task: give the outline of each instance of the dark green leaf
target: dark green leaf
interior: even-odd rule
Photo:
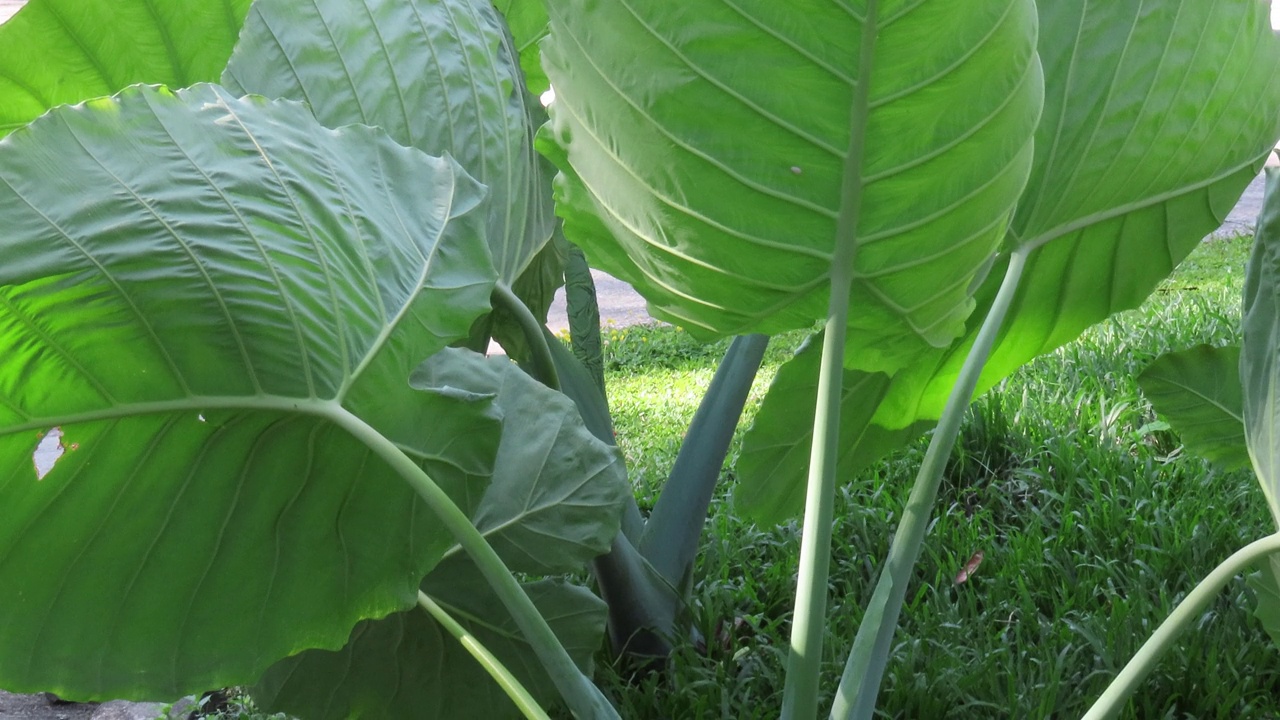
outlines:
[[[1244,432],[1242,391],[1239,372],[1240,348],[1202,345],[1184,351],[1168,353],[1158,358],[1141,373],[1137,382],[1157,412],[1168,420],[1181,437],[1187,449],[1228,470],[1250,467],[1250,460]]]
[[[524,573],[551,574],[576,571],[593,558],[607,551],[618,531],[620,514],[630,491],[619,451],[595,438],[584,425],[571,399],[538,383],[505,359],[488,360],[468,351],[448,349],[433,356],[415,372],[411,382],[418,387],[485,387],[496,394],[495,403],[502,409],[504,430],[492,481],[471,519],[511,570]],[[462,552],[455,546],[449,554]]]
[[[400,720],[407,718],[450,720],[496,720],[521,717],[509,699],[458,642],[422,611],[411,611],[357,625],[347,646],[338,652],[310,651],[276,664],[251,691],[259,706],[271,712],[283,711],[310,720]],[[554,704],[558,694],[508,614],[472,565],[460,572],[446,562],[438,570],[448,580],[436,591],[435,572],[424,584],[427,592],[501,661],[541,703]],[[586,589],[556,580],[543,580],[522,586],[576,662],[588,672],[603,635],[606,607]]]
[[[493,479],[483,498],[473,505],[473,521],[512,570],[542,574],[581,570],[586,561],[606,551],[617,533],[622,503],[629,492],[618,453],[586,432],[570,399],[539,384],[506,360],[486,359],[466,351],[447,349],[429,359],[412,377],[415,385],[492,395],[504,414],[504,427]],[[352,634],[351,644],[339,652],[311,651],[273,666],[253,693],[265,707],[311,718],[498,718],[515,716],[510,701],[454,639],[423,613],[409,612],[362,624]],[[469,558],[456,545],[424,582],[422,588],[474,634],[544,703],[559,697],[535,655]],[[587,590],[552,579],[524,585],[526,590],[579,665],[587,670],[604,637],[605,605]]]
[[[1260,570],[1247,576],[1248,585],[1255,591],[1257,604],[1253,613],[1261,622],[1264,629],[1277,647],[1280,647],[1280,557],[1273,555],[1261,564]]]

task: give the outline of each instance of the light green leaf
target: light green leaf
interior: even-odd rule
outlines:
[[[1008,245],[1032,248],[1019,289],[977,388],[980,394],[1029,360],[1075,339],[1086,328],[1119,311],[1138,306],[1203,237],[1221,224],[1280,136],[1280,46],[1263,3],[1166,2],[1061,0],[1040,3],[1039,51],[1045,70],[1045,111],[1036,135],[1036,156],[1030,179],[1009,232]],[[898,375],[876,422],[897,428],[920,418],[938,417],[1004,273],[1007,256],[988,275],[964,339],[932,362],[921,362]]]
[[[808,473],[813,432],[811,423],[797,422],[797,418],[812,417],[816,404],[822,334],[809,338],[792,359],[782,365],[775,376],[752,425],[744,435],[742,448],[735,466],[738,483],[734,493],[735,508],[755,522],[764,525],[778,524],[799,515],[804,507],[805,479]],[[891,380],[884,374],[845,370],[842,386],[839,450],[837,476],[847,481],[893,451],[905,446],[934,424],[928,421],[917,423],[904,429],[887,430],[870,422]]]
[[[545,574],[578,571],[591,559],[607,551],[618,530],[622,507],[631,490],[618,449],[597,440],[584,425],[572,399],[545,387],[505,359],[488,360],[465,350],[447,349],[431,357],[410,379],[416,387],[483,387],[496,393],[495,403],[503,410],[504,429],[491,484],[471,519],[509,568],[518,573]],[[448,554],[462,552],[456,545]]]
[[[1280,526],[1280,364],[1276,361],[1280,350],[1280,194],[1280,173],[1271,168],[1267,173],[1267,183],[1263,208],[1246,273],[1243,307],[1243,340],[1240,367],[1240,376],[1244,395],[1243,412],[1246,437],[1253,466],[1273,516]]]
[[[398,142],[434,155],[449,154],[489,190],[487,235],[500,279],[511,284],[549,239],[554,221],[550,196],[550,172],[533,148],[533,132],[544,117],[540,104],[523,90],[515,52],[489,0],[318,0],[302,3],[291,0],[257,0],[248,15],[240,41],[226,68],[222,81],[232,90],[307,102],[323,125],[332,128],[354,123],[379,126]]]
[[[414,391],[408,374],[424,359],[461,335],[486,308],[494,277],[474,214],[484,191],[454,163],[401,147],[369,127],[324,130],[300,104],[236,98],[212,85],[177,92],[143,87],[53,112],[0,142],[0,351],[0,686],[13,690],[51,690],[67,698],[176,697],[196,690],[248,682],[279,658],[313,647],[339,648],[356,622],[411,606],[420,580],[453,541],[406,484],[358,438],[380,430],[457,498],[490,472],[496,449],[497,417],[487,396],[444,388]],[[59,429],[62,456],[46,474],[32,463],[39,433]]]
[[[54,106],[111,94],[135,83],[157,83],[178,87],[217,79],[230,55],[251,0],[30,0],[14,17],[0,26],[0,138],[24,125]]]
[[[493,4],[504,17],[514,41],[527,88],[535,95],[541,95],[551,87],[541,62],[538,42],[547,36],[549,30],[546,7],[543,0],[494,0]]]
[[[411,611],[357,625],[347,646],[337,652],[309,651],[276,664],[251,691],[259,707],[271,712],[284,712],[311,720],[400,720],[407,718],[427,720],[497,720],[521,717],[509,699],[458,642],[423,611]],[[554,704],[558,694],[519,631],[474,567],[454,569],[448,561],[436,570],[448,580],[438,584],[434,572],[424,584],[427,592],[501,661],[542,704]],[[604,603],[586,589],[555,579],[523,584],[524,589],[578,665],[589,673],[594,655],[600,648],[607,613]]]
[[[1240,380],[1240,348],[1202,345],[1184,351],[1167,353],[1151,363],[1138,377],[1139,385],[1157,412],[1169,421],[1181,437],[1187,449],[1227,470],[1250,467],[1250,462],[1244,431],[1242,390]]]
[[[858,248],[850,316],[851,367],[893,371],[927,348],[946,345],[962,331],[971,307],[969,284],[997,247],[1031,162],[1031,139],[1042,100],[1033,3],[1023,0],[976,0],[969,2],[743,2],[639,0],[613,3],[550,0],[551,37],[543,43],[543,61],[557,94],[542,148],[562,170],[556,187],[568,239],[582,246],[594,265],[637,286],[655,316],[706,334],[742,334],[805,327],[827,314],[829,278],[843,183],[853,188]],[[868,89],[867,111],[853,111],[856,86]],[[845,177],[849,153],[862,158]]]

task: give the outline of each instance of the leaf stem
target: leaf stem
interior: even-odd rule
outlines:
[[[833,720],[871,720],[880,685],[891,649],[891,644],[912,572],[922,545],[947,459],[953,448],[964,416],[985,363],[1016,292],[1026,262],[1026,250],[1020,249],[1012,252],[1004,280],[959,374],[930,443],[892,542],[888,556],[846,664],[831,714]]]
[[[581,672],[514,576],[465,514],[429,476],[391,441],[349,411],[340,408],[328,417],[350,432],[392,467],[423,499],[470,557],[512,616],[520,630],[533,649],[572,712],[581,718],[619,719],[617,712],[585,675]]]
[[[784,720],[816,720],[818,697],[830,561],[835,479],[838,454],[840,401],[849,304],[857,250],[857,231],[863,195],[862,173],[866,136],[866,118],[869,111],[869,90],[877,30],[878,0],[868,0],[862,31],[858,81],[853,94],[850,111],[850,143],[842,174],[841,201],[834,241],[828,314],[822,356],[802,533],[795,605],[781,715]]]
[[[1217,593],[1234,577],[1260,559],[1280,551],[1280,532],[1253,542],[1237,551],[1220,564],[1193,589],[1156,630],[1114,679],[1084,717],[1084,720],[1102,720],[1116,716],[1129,696],[1155,667],[1162,656],[1182,632],[1198,618]]]
[[[671,586],[683,589],[691,573],[711,500],[742,412],[770,339],[766,334],[736,336],[718,367],[689,426],[671,471],[645,526],[638,549]]]
[[[525,304],[518,298],[507,284],[499,282],[494,285],[491,299],[495,305],[507,311],[518,323],[532,354],[532,375],[549,388],[559,391],[561,387],[559,376],[544,334],[544,329]]]
[[[520,682],[475,636],[448,614],[446,610],[420,590],[418,596],[418,605],[455,637],[459,642],[499,685],[528,720],[550,720],[548,715]]]

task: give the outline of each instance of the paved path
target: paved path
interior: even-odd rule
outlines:
[[[21,6],[25,4],[26,0],[0,0],[0,22],[3,22],[13,15]]]

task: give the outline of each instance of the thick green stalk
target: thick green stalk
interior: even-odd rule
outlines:
[[[343,409],[331,416],[335,422],[350,432],[393,468],[424,500],[473,561],[514,619],[571,710],[580,718],[601,719],[619,718],[616,711],[589,679],[581,672],[518,582],[493,549],[465,514],[423,470],[396,445],[358,417]]]
[[[1154,668],[1163,654],[1170,648],[1179,635],[1199,617],[1218,592],[1234,577],[1261,559],[1280,551],[1280,532],[1253,542],[1234,553],[1219,565],[1192,590],[1157,629],[1113,680],[1085,716],[1083,720],[1102,720],[1116,716],[1129,696]]]
[[[550,720],[550,718],[528,691],[492,653],[473,635],[449,615],[447,611],[426,594],[418,591],[418,604],[451,634],[477,661],[504,691],[526,718],[530,720]]]
[[[683,589],[692,569],[712,497],[742,412],[769,342],[769,336],[756,334],[736,337],[721,362],[690,424],[670,474],[644,528],[638,550],[671,586]]]
[[[857,635],[839,686],[831,714],[833,720],[872,719],[880,685],[891,649],[892,640],[914,565],[919,555],[944,470],[975,388],[1006,313],[1015,295],[1026,261],[1025,250],[1012,253],[1003,282],[961,370],[934,433],[903,513],[902,520],[894,534],[888,557]]]
[[[863,193],[861,173],[865,148],[865,123],[869,108],[869,92],[878,20],[877,0],[868,0],[862,32],[858,80],[851,103],[851,138],[842,173],[841,203],[837,223],[831,271],[831,285],[815,415],[795,603],[782,710],[783,720],[816,720],[830,559],[835,478],[837,464],[840,402],[849,301],[857,249],[857,229]]]
[[[544,337],[544,327],[509,287],[502,283],[496,283],[491,298],[495,305],[503,308],[517,321],[529,347],[532,357],[532,375],[539,381],[554,390],[560,390],[560,381],[556,367]]]

